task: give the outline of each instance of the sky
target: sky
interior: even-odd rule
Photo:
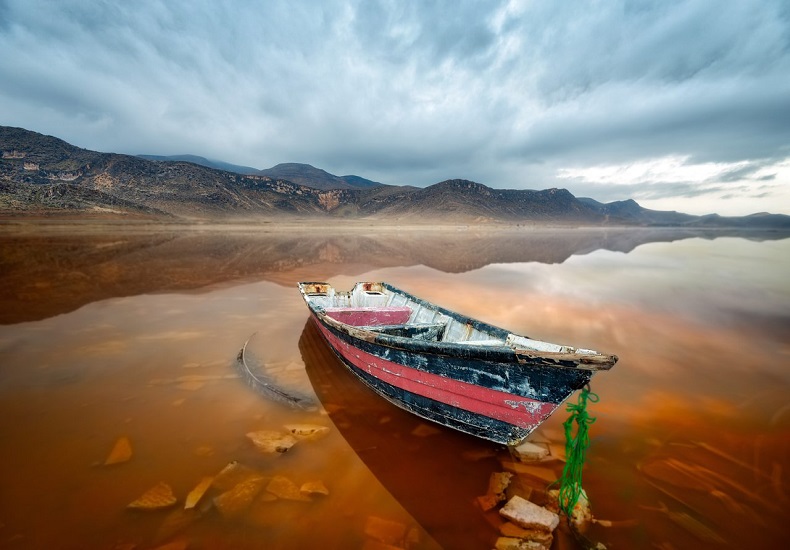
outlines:
[[[705,214],[742,215],[762,211],[790,214],[790,3],[785,0],[488,1],[200,0],[136,1],[69,0],[0,0],[0,125],[21,127],[54,136],[86,149],[127,154],[196,155],[259,169],[284,162],[304,162],[338,175],[353,174],[386,184],[423,186],[460,177],[503,189],[567,188],[575,195],[607,202],[632,198],[647,208]]]

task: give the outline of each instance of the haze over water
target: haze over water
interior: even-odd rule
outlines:
[[[0,227],[0,548],[154,548],[174,541],[192,548],[293,548],[297,547],[360,548],[377,542],[422,548],[491,548],[496,537],[497,513],[483,514],[474,497],[485,494],[489,473],[502,470],[506,449],[432,425],[382,402],[349,377],[317,338],[295,284],[301,280],[327,280],[342,290],[359,280],[383,280],[446,307],[531,337],[618,354],[619,364],[591,381],[600,401],[589,406],[596,420],[583,481],[597,519],[613,521],[613,527],[596,526],[593,537],[614,548],[786,548],[790,539],[785,523],[790,485],[790,237],[771,233],[691,233],[672,230],[394,230],[377,234],[306,229],[288,233],[251,228],[100,227],[77,225],[66,228]],[[330,495],[306,501],[257,502],[231,518],[210,507],[211,492],[195,514],[180,513],[186,494],[205,476],[215,475],[231,461],[300,483],[321,479]],[[252,390],[233,367],[237,354],[248,338],[278,385],[313,398],[319,405],[315,411],[293,410]],[[291,422],[329,426],[326,438],[300,442],[282,456],[261,455],[246,436],[249,431],[280,429]],[[174,509],[146,512],[128,511],[125,506],[160,481],[170,484],[179,501]],[[134,451],[128,463],[101,465],[119,437],[128,437]],[[547,441],[562,442],[563,407],[536,434]],[[407,538],[389,542],[376,525],[401,525]],[[562,462],[541,466],[558,476]],[[532,477],[537,492],[548,483]]]

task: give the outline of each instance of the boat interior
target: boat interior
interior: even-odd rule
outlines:
[[[501,329],[480,323],[458,314],[454,314],[382,283],[376,282],[359,282],[349,291],[336,291],[329,283],[299,283],[300,289],[308,302],[323,309],[328,316],[343,323],[379,333],[421,340],[477,346],[502,346],[522,350],[556,353],[598,354],[591,350],[585,350],[544,342],[513,334]]]

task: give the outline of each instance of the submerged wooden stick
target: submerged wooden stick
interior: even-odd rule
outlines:
[[[278,402],[284,403],[293,407],[305,410],[312,410],[316,408],[315,402],[308,397],[290,393],[278,387],[260,373],[260,369],[252,367],[248,359],[247,347],[254,334],[245,342],[237,357],[236,365],[245,380],[253,389]]]

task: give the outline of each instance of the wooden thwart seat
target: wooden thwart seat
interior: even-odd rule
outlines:
[[[446,327],[446,323],[415,323],[413,324],[403,324],[385,325],[361,327],[378,333],[390,335],[410,338],[418,340],[425,340],[438,341],[442,339]]]
[[[505,341],[498,339],[482,339],[480,340],[470,340],[460,341],[454,342],[458,344],[480,346],[505,346]]]

